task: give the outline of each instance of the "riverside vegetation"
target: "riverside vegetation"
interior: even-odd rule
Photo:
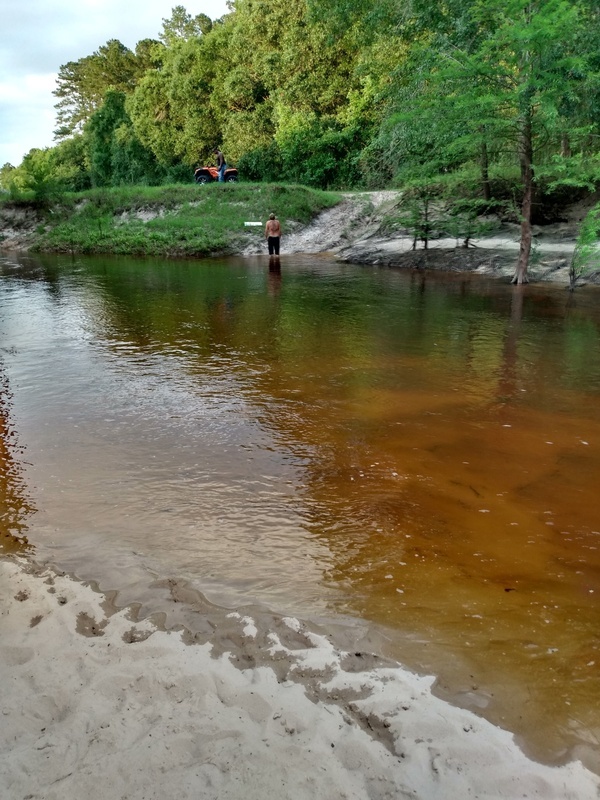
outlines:
[[[285,221],[288,229],[307,224],[318,212],[337,203],[340,195],[306,187],[274,184],[214,184],[203,187],[178,185],[151,187],[120,186],[66,194],[51,202],[5,202],[0,205],[0,221],[11,228],[11,237],[5,240],[36,251],[55,252],[160,255],[182,257],[237,253],[249,236],[244,221],[264,221],[274,208]]]
[[[477,230],[479,218],[502,213],[520,226],[520,245],[513,282],[525,284],[533,243],[533,226],[558,221],[557,209],[600,187],[600,7],[596,0],[449,0],[443,4],[414,0],[275,0],[232,0],[228,13],[216,21],[176,5],[155,38],[140,40],[132,51],[115,38],[58,69],[56,146],[31,150],[17,167],[6,163],[0,170],[0,186],[14,198],[32,194],[39,200],[61,193],[120,186],[172,184],[190,180],[193,166],[208,159],[218,144],[245,181],[294,184],[329,190],[402,190],[406,203],[398,221],[411,226],[415,239],[428,240],[433,209],[445,206],[458,236],[468,240]],[[586,223],[573,272],[581,272],[598,239],[597,215]],[[98,215],[89,230],[90,246],[97,248],[107,235],[93,194],[81,220]],[[141,235],[134,252],[159,244],[162,222],[153,223],[149,245]],[[217,222],[214,245],[198,242],[198,253],[222,244]],[[183,229],[179,240],[182,251],[188,251]]]
[[[171,185],[152,187],[108,187],[43,199],[0,200],[0,249],[41,252],[180,257],[205,257],[219,255],[250,255],[264,252],[263,224],[271,210],[275,210],[284,224],[286,252],[316,252],[331,249],[341,261],[416,269],[436,269],[479,273],[510,280],[514,269],[516,224],[500,214],[478,216],[479,202],[446,203],[437,198],[396,191],[366,192],[326,192],[308,187],[278,184],[212,184],[207,186]],[[530,272],[532,280],[568,283],[571,290],[584,284],[600,284],[600,255],[597,244],[600,225],[600,211],[593,195],[561,209],[565,221],[536,228]],[[259,227],[244,225],[249,220]]]
[[[140,40],[132,51],[115,38],[58,69],[56,146],[31,150],[20,165],[0,167],[0,186],[14,199],[33,194],[36,199],[106,187],[170,184],[190,180],[192,166],[207,159],[219,144],[244,181],[295,184],[326,190],[401,189],[408,205],[400,215],[411,224],[416,239],[428,237],[433,205],[446,205],[449,217],[462,218],[460,237],[469,239],[478,220],[501,211],[520,226],[520,245],[513,281],[525,284],[533,242],[533,226],[558,221],[556,210],[600,186],[600,8],[595,0],[449,0],[442,4],[412,0],[232,0],[228,13],[216,21],[176,5],[155,38]],[[576,271],[593,244],[594,218],[587,227]]]

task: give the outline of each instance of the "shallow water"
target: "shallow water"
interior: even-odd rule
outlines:
[[[122,601],[151,605],[157,579],[186,580],[218,605],[257,604],[306,617],[359,619],[377,626],[387,651],[409,666],[439,675],[439,692],[516,732],[534,756],[558,761],[573,753],[600,769],[600,644],[598,604],[600,596],[600,293],[591,287],[572,294],[557,286],[513,287],[483,278],[374,269],[335,264],[330,258],[286,256],[278,273],[261,258],[179,262],[106,258],[0,258],[0,460],[4,467],[0,484],[1,540],[5,549],[19,549],[26,534],[31,554],[118,593]]]

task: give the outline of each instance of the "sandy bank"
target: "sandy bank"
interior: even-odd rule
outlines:
[[[215,629],[209,644],[186,644],[182,631],[165,631],[149,620],[136,621],[131,610],[112,610],[103,595],[78,582],[20,561],[0,559],[0,662],[1,666],[0,795],[4,800],[68,800],[85,796],[107,800],[159,800],[198,798],[205,800],[309,800],[374,799],[449,800],[475,798],[590,800],[600,795],[600,779],[577,762],[555,768],[528,761],[508,734],[469,712],[452,707],[431,694],[432,679],[415,675],[395,665],[376,666],[363,654],[344,653],[296,619],[282,618],[276,630],[260,631],[255,620],[232,611],[223,630]],[[250,665],[257,648],[267,649],[272,666],[239,668],[224,647],[230,638],[242,642]],[[277,678],[282,662],[289,678]]]
[[[398,206],[402,193],[396,190],[345,192],[339,204],[320,213],[306,226],[283,219],[282,255],[297,254],[330,253],[341,262],[386,267],[472,273],[510,280],[514,274],[519,248],[520,226],[514,222],[503,222],[499,219],[490,219],[493,229],[492,233],[471,240],[468,250],[454,239],[432,236],[425,251],[421,242],[413,252],[413,237],[406,232],[394,232],[388,223],[398,215]],[[564,221],[557,223],[534,227],[532,251],[528,271],[529,282],[548,282],[569,285],[569,268],[582,219],[598,199],[597,195],[592,195],[564,210]],[[33,208],[0,208],[0,251],[27,251],[36,246],[40,230],[47,222]],[[257,227],[234,232],[230,230],[231,242],[225,254],[247,256],[266,255],[266,245],[263,232],[264,219]],[[165,213],[165,207],[158,206],[120,214],[116,220],[120,227],[134,220],[146,222]],[[579,285],[600,284],[600,259],[578,281]],[[169,250],[164,257],[173,255]]]
[[[283,231],[281,254],[330,252],[341,262],[383,267],[473,273],[511,281],[514,274],[520,246],[520,228],[518,224],[497,221],[493,233],[471,240],[469,248],[464,248],[456,239],[432,236],[427,249],[419,242],[413,251],[413,236],[403,233],[385,232],[384,220],[397,206],[401,192],[389,190],[372,192],[348,193],[340,204],[319,214],[310,225],[300,230]],[[528,271],[529,282],[550,282],[569,286],[569,270],[581,222],[594,200],[589,199],[565,211],[565,222],[534,227],[532,250]],[[585,276],[578,280],[578,285],[600,284],[600,270],[590,268]],[[242,255],[264,253],[264,243],[257,240],[247,246]]]

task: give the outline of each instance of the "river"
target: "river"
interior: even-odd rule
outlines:
[[[285,256],[276,270],[263,257],[185,261],[2,255],[0,259],[0,539],[4,552],[21,552],[84,579],[149,612],[162,608],[158,589],[167,578],[198,590],[210,603],[228,607],[255,605],[337,626],[368,626],[382,650],[411,668],[438,676],[437,693],[515,732],[530,755],[556,764],[574,755],[600,772],[600,502],[600,290],[590,287],[571,293],[556,285],[515,286],[471,275],[414,272],[339,264],[327,256]]]

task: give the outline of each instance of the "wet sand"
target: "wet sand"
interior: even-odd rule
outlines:
[[[165,630],[160,618],[136,620],[135,609],[117,609],[92,587],[17,557],[0,559],[0,662],[3,676],[1,694],[0,795],[7,800],[93,798],[239,800],[363,799],[455,800],[466,798],[530,798],[586,800],[599,797],[600,779],[577,762],[554,768],[529,761],[507,732],[432,695],[433,678],[418,676],[395,664],[380,662],[365,652],[344,652],[296,618],[276,618],[268,630],[260,620],[229,611],[201,645],[184,630]]]

